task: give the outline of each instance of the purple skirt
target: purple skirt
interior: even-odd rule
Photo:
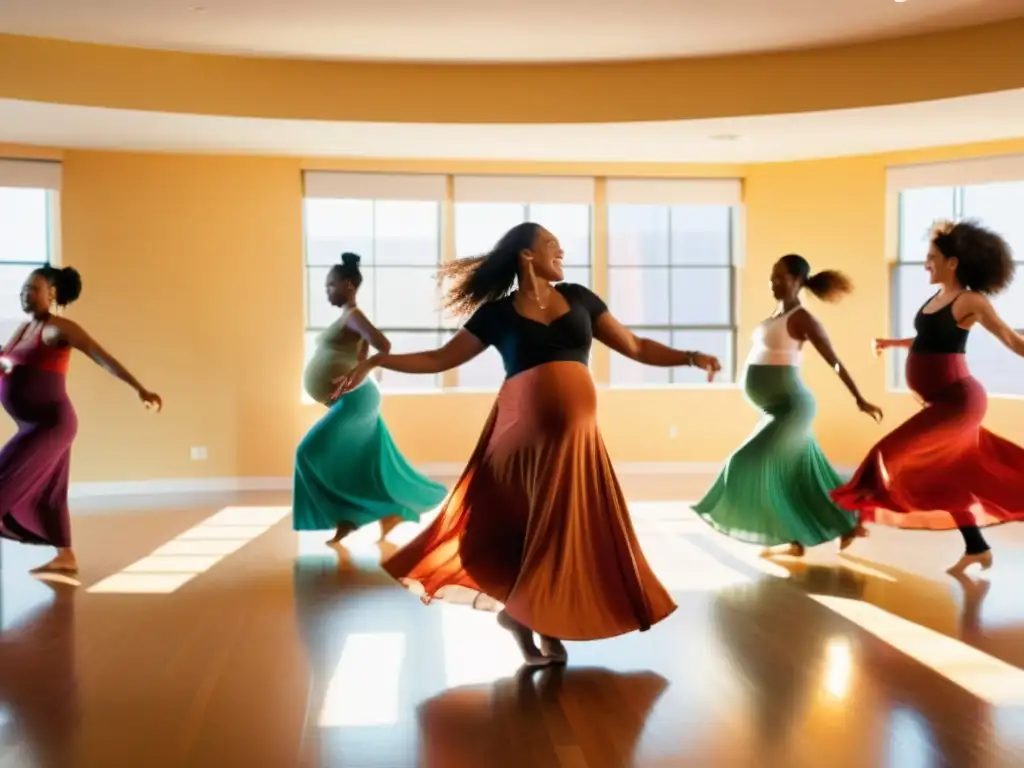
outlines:
[[[77,417],[66,392],[66,377],[62,374],[27,365],[19,365],[9,374],[0,378],[0,403],[17,425],[18,431],[0,451],[0,536],[20,542],[57,547],[69,547],[71,543],[68,497],[71,446],[77,431]]]

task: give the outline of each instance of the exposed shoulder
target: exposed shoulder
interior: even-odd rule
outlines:
[[[43,330],[42,335],[45,343],[52,345],[63,343],[73,344],[77,338],[85,338],[85,333],[81,326],[69,319],[58,316],[50,316]]]
[[[819,321],[805,306],[801,305],[792,312],[787,322],[787,329],[794,338],[801,340],[805,340],[812,336],[821,332],[823,328]]]

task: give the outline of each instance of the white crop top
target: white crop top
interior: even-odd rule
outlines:
[[[752,337],[753,344],[747,359],[747,365],[800,366],[802,342],[792,337],[788,331],[788,321],[793,312],[801,308],[799,304],[782,314],[764,321],[757,326]]]

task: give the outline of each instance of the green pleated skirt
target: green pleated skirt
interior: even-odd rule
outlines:
[[[712,488],[692,509],[713,528],[734,539],[768,546],[795,543],[810,547],[836,539],[854,530],[857,524],[856,514],[840,508],[830,499],[830,492],[844,482],[825,457],[813,435],[811,427],[816,409],[814,398],[801,381],[799,370],[796,366],[752,365],[746,369],[744,387],[747,400],[764,415],[755,431],[728,459]]]
[[[409,521],[416,521],[424,513],[440,505],[448,493],[446,488],[418,473],[400,453],[379,413],[380,393],[373,381],[367,382],[338,399],[305,436],[296,450],[293,490],[293,526],[295,530],[332,530],[342,523],[351,523],[358,527],[395,515]]]

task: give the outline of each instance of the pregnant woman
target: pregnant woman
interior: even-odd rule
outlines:
[[[333,402],[334,380],[355,368],[366,355],[369,344],[382,353],[390,350],[390,343],[356,306],[356,298],[362,279],[358,254],[344,253],[341,264],[333,266],[326,279],[327,298],[331,305],[342,309],[341,316],[317,337],[315,352],[304,373],[304,386],[308,396],[329,408],[302,440],[296,452],[293,491],[293,525],[295,530],[334,530],[332,545],[363,525],[380,521],[382,539],[402,521],[417,521],[421,514],[439,505],[448,491],[415,471],[398,451],[379,413],[381,398],[378,388],[371,379]]]
[[[693,508],[713,528],[737,540],[765,545],[764,554],[804,555],[805,548],[840,538],[840,548],[846,548],[861,531],[855,514],[840,508],[829,495],[842,481],[822,452],[811,430],[816,408],[814,398],[801,381],[800,368],[802,345],[808,341],[842,380],[861,411],[880,421],[882,410],[866,401],[835,353],[823,326],[800,302],[800,293],[805,289],[821,300],[835,302],[852,290],[846,276],[832,270],[811,274],[809,263],[799,255],[789,254],[776,261],[771,274],[771,291],[778,304],[775,313],[756,328],[744,375],[744,388],[749,403],[763,415],[759,426],[743,445],[730,456],[712,488]]]
[[[78,271],[70,267],[59,269],[47,265],[33,271],[21,289],[21,306],[30,318],[17,329],[0,357],[0,402],[17,425],[17,431],[0,452],[0,536],[20,542],[55,547],[58,555],[36,572],[77,573],[78,563],[72,546],[68,500],[71,447],[77,431],[77,417],[66,390],[66,377],[73,348],[81,351],[109,372],[131,386],[145,406],[161,409],[161,397],[147,390],[112,356],[75,323],[56,313],[79,298],[82,286]]]
[[[439,516],[427,529],[383,565],[386,571],[428,599],[473,594],[476,607],[502,608],[498,622],[515,636],[527,664],[543,665],[567,660],[561,640],[592,640],[650,628],[676,609],[672,599],[649,568],[632,528],[626,504],[596,424],[596,390],[587,364],[593,337],[638,362],[659,366],[691,365],[707,370],[710,379],[720,368],[717,359],[699,353],[678,351],[632,334],[613,318],[600,298],[583,286],[563,283],[562,251],[557,239],[537,223],[521,223],[506,233],[488,255],[448,263],[441,273],[452,279],[446,306],[456,314],[473,314],[450,342],[440,349],[404,355],[381,354],[367,359],[339,384],[350,391],[375,367],[417,374],[434,374],[460,366],[493,345],[502,356],[507,375],[473,455]]]
[[[992,553],[979,528],[984,526],[1024,519],[1024,449],[982,428],[988,398],[981,384],[969,373],[965,354],[969,331],[978,323],[1016,354],[1024,357],[1024,337],[1007,325],[994,309],[988,297],[1003,291],[1013,280],[1014,264],[1010,247],[999,235],[971,222],[942,223],[933,230],[924,269],[939,289],[920,309],[914,321],[916,337],[903,339],[875,339],[876,354],[887,348],[910,348],[906,364],[906,382],[925,407],[876,444],[847,484],[832,494],[842,507],[859,510],[863,522],[877,522],[906,529],[961,530],[966,552],[947,572],[956,576],[975,563],[985,570],[993,563]]]

